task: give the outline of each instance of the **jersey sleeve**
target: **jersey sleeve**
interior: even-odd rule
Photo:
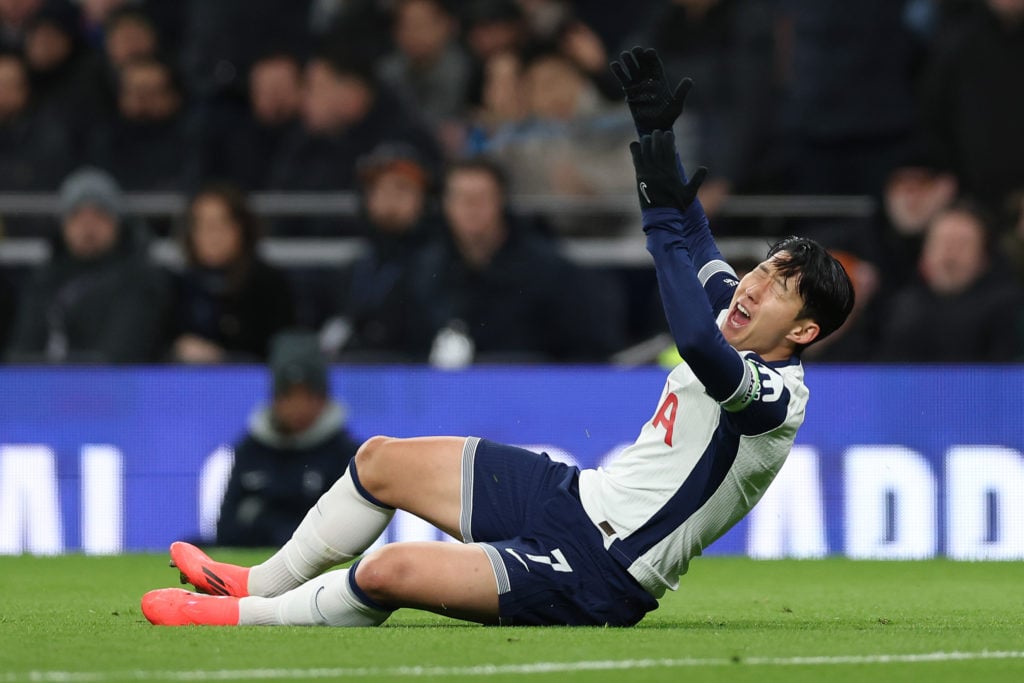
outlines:
[[[709,300],[694,267],[686,241],[680,232],[680,213],[673,209],[650,209],[643,212],[648,251],[652,254],[663,306],[672,335],[681,356],[691,367],[709,395],[719,402],[726,401],[739,392],[748,371],[744,361],[722,336]]]
[[[728,307],[738,280],[736,274],[719,250],[711,232],[707,216],[699,200],[695,199],[680,215],[679,226],[680,233],[684,240],[698,274],[698,278],[714,311],[719,311]],[[687,175],[677,153],[677,166],[681,178],[686,182]]]

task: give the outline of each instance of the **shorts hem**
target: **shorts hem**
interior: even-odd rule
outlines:
[[[490,563],[495,576],[499,596],[510,592],[511,588],[510,581],[507,569],[498,550],[489,544],[483,543],[477,543],[484,551]]]

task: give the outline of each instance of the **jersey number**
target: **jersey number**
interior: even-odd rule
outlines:
[[[570,573],[574,571],[567,561],[561,550],[556,548],[552,551],[550,556],[526,554],[525,558],[534,562],[551,566],[554,571],[559,572]],[[529,572],[529,568],[521,555],[513,549],[507,548],[505,550],[521,563]]]
[[[672,393],[668,393],[658,410],[652,422],[653,427],[663,426],[666,430],[664,440],[666,444],[671,447],[675,420],[678,406],[678,397]]]

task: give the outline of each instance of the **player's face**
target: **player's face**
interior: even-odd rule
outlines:
[[[797,319],[804,303],[798,291],[799,275],[784,278],[778,271],[777,264],[780,254],[776,255],[759,264],[742,278],[734,293],[727,315],[721,325],[723,336],[735,349],[743,351],[753,351],[766,360],[783,360],[791,356],[797,344],[810,343],[817,335],[818,325],[808,319]]]

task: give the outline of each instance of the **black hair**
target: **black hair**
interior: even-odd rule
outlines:
[[[843,325],[852,310],[855,298],[853,285],[842,264],[820,244],[809,238],[790,236],[778,241],[769,248],[767,258],[780,254],[776,262],[776,270],[784,278],[799,276],[798,292],[803,301],[803,306],[797,315],[797,319],[809,318],[819,324],[820,332],[811,343],[822,340]],[[809,344],[797,346],[798,353]]]
[[[559,44],[551,40],[541,39],[535,39],[525,44],[518,53],[524,71],[541,61],[552,60],[564,63],[585,77],[586,75],[575,60],[560,48]]]
[[[372,90],[376,90],[379,85],[372,58],[356,49],[331,43],[323,43],[315,50],[312,56],[312,60],[321,61],[337,76],[355,78]]]

